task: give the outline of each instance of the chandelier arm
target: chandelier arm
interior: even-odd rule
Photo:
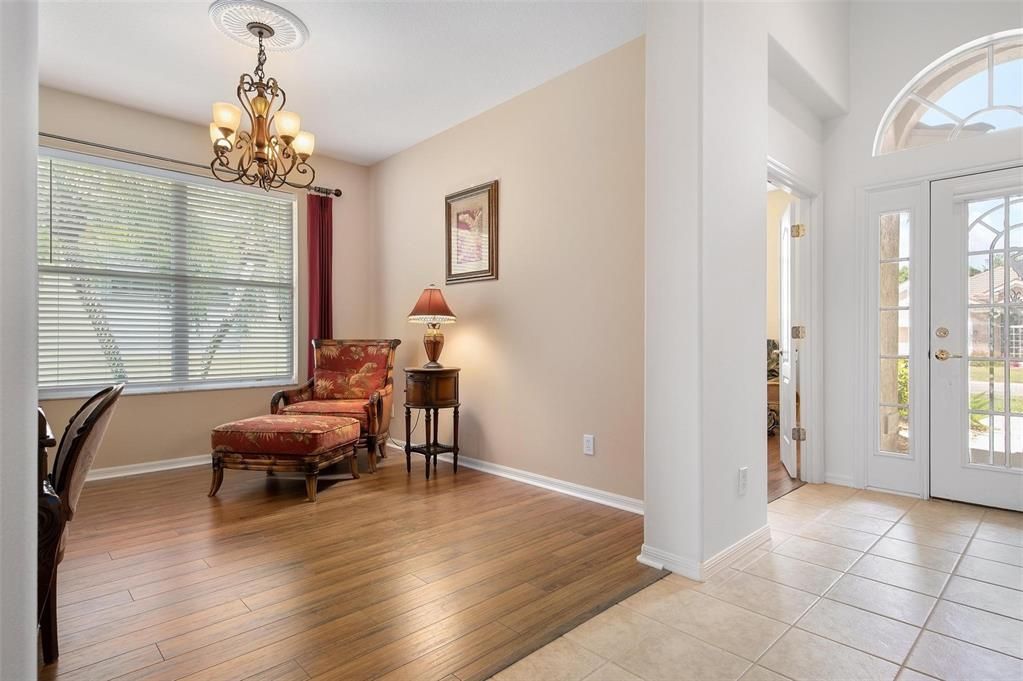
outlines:
[[[219,157],[213,160],[210,165],[212,173],[216,179],[226,182],[238,182],[245,176],[234,169],[222,164]]]
[[[285,147],[281,155],[282,165],[287,165],[287,170],[281,174],[285,177],[289,176],[294,169],[298,158],[296,153],[288,147]]]
[[[298,189],[305,189],[311,186],[315,180],[316,173],[314,168],[305,161],[301,161],[295,165],[295,172],[300,175],[309,174],[309,179],[304,183],[299,183],[286,180],[285,183],[289,186]]]
[[[240,174],[249,175],[249,172],[254,162],[252,155],[252,141],[250,133],[246,130],[238,134],[237,147],[241,152],[238,157],[237,164],[237,169]]]
[[[236,90],[236,96],[247,116],[250,130],[254,129],[256,117],[246,94],[253,91],[251,79],[247,74],[243,74]],[[243,134],[251,142],[251,136],[247,130],[243,133],[240,129],[237,134],[240,143]],[[245,82],[248,77],[250,82]]]

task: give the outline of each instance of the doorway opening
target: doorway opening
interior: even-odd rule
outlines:
[[[766,228],[767,232],[766,333],[767,429],[767,465],[768,503],[804,485],[801,479],[799,361],[797,344],[799,333],[793,333],[794,319],[794,300],[797,294],[793,282],[798,280],[798,255],[794,258],[793,237],[799,238],[804,227],[796,221],[799,198],[769,180],[767,184]]]

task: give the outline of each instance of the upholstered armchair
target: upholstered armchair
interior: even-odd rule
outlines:
[[[360,437],[357,445],[367,448],[370,471],[375,470],[377,453],[383,459],[389,430],[393,400],[393,371],[395,351],[401,341],[397,339],[367,340],[346,340],[318,339],[313,341],[314,353],[314,376],[297,389],[279,391],[271,398],[271,413],[330,415],[354,418],[360,423]]]

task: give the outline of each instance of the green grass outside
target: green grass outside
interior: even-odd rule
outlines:
[[[970,379],[976,381],[984,381],[988,380],[990,371],[987,366],[970,364]],[[1023,383],[1023,366],[1019,367],[1010,367],[1010,381],[1014,383]],[[998,381],[1004,381],[1004,364],[1000,363],[993,368],[994,377]]]
[[[971,407],[975,409],[985,410],[989,402],[987,393],[982,392],[976,392],[971,394]],[[1023,397],[1015,397],[1011,399],[1011,412],[1016,414],[1023,413]],[[996,413],[1000,412],[1004,412],[1005,400],[1000,396],[996,396],[994,400],[994,405],[992,410]]]

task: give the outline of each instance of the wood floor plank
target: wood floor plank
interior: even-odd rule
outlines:
[[[121,605],[129,603],[133,600],[130,593],[126,590],[122,590],[91,599],[76,602],[72,604],[58,605],[58,613],[60,617],[67,619],[99,611],[117,605]]]
[[[108,681],[135,670],[143,668],[158,662],[162,659],[155,645],[150,645],[105,659],[92,664],[65,672],[60,669],[60,661],[44,669],[39,675],[39,681],[52,681],[56,679],[63,681]]]
[[[305,503],[303,481],[270,478],[255,472],[230,471],[217,498],[208,499],[209,468],[193,468],[86,484],[58,581],[61,660],[42,672],[43,681],[272,681],[485,678],[561,633],[566,626],[609,606],[664,575],[635,561],[642,542],[642,517],[471,470],[455,473],[444,463],[431,481],[405,474],[402,458],[390,457],[375,475],[321,485],[317,503]]]
[[[310,678],[302,668],[293,659],[283,664],[278,665],[273,668],[246,678],[244,681],[306,681]]]

